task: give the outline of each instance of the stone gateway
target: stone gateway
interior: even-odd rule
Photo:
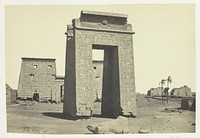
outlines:
[[[29,99],[38,101],[43,102],[51,101],[52,102],[61,102],[62,98],[63,98],[62,95],[64,87],[63,88],[64,82],[64,77],[58,76],[56,74],[56,64],[55,59],[47,58],[37,58],[23,57],[22,59],[20,75],[19,78],[18,89],[17,94],[18,92],[18,99]]]
[[[93,81],[93,77],[92,50],[95,49],[99,49],[104,50],[103,77],[102,88],[102,96],[101,117],[111,117],[115,118],[120,115],[134,117],[136,116],[136,107],[135,84],[134,66],[133,45],[133,40],[132,36],[134,33],[130,24],[127,23],[127,15],[123,14],[110,13],[89,11],[82,11],[80,19],[73,19],[72,25],[68,25],[66,33],[67,37],[66,48],[66,61],[65,80],[64,101],[63,112],[66,117],[76,118],[83,117],[89,117],[93,115],[95,89]]]

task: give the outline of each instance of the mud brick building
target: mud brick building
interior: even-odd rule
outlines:
[[[101,115],[105,117],[116,117],[120,115],[136,117],[136,107],[135,84],[134,66],[133,45],[133,35],[132,26],[127,23],[127,15],[125,14],[112,13],[89,11],[82,11],[80,18],[72,20],[72,25],[68,25],[66,33],[67,37],[66,50],[66,58],[65,81],[65,87],[64,102],[63,111],[64,115],[74,118],[85,116],[89,117],[93,115],[94,101],[93,103],[94,95],[93,76],[92,53],[92,49],[97,49],[104,50],[103,76],[102,91],[102,98]]]
[[[190,89],[189,87],[185,85],[185,86],[178,88],[173,88],[170,93],[172,96],[188,97],[192,97],[191,87]]]
[[[151,88],[149,91],[148,89],[147,96],[161,96],[162,95],[162,91],[164,90],[164,87],[163,90],[161,89],[163,88],[159,87],[157,88]]]
[[[21,68],[19,80],[18,85],[18,98],[25,99],[29,98],[33,98],[35,94],[35,96],[39,96],[39,101],[61,101],[62,97],[62,91],[64,83],[64,77],[57,77],[56,74],[56,65],[55,60],[57,59],[43,58],[22,58]]]

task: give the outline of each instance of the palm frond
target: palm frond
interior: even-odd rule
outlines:
[[[169,77],[167,79],[168,83],[172,83],[172,79],[171,76],[167,76]]]

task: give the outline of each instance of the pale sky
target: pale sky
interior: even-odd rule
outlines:
[[[5,50],[6,68],[6,81],[12,88],[17,89],[18,82],[21,64],[21,57],[41,57],[56,58],[57,74],[60,75],[64,75],[65,69],[65,58],[66,38],[65,33],[67,24],[71,24],[72,18],[79,18],[81,10],[87,10],[122,13],[128,15],[128,23],[132,24],[134,33],[133,37],[135,66],[135,77],[136,91],[142,93],[147,93],[147,90],[153,87],[158,87],[160,79],[166,79],[169,75],[172,76],[172,81],[171,88],[178,87],[185,85],[189,86],[194,91],[196,91],[195,84],[195,5],[189,4],[180,5],[170,4],[166,5],[129,5],[97,6],[93,5],[87,6],[71,6],[67,5],[47,6],[6,6],[5,17],[6,32],[5,36],[6,40]],[[99,58],[99,55],[94,55],[95,59]]]

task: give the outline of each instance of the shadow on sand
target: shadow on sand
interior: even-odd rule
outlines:
[[[61,119],[70,120],[85,119],[89,119],[90,117],[85,117],[73,118],[65,116],[64,115],[61,111],[60,113],[58,112],[45,112],[41,113],[45,116],[48,116],[49,117]],[[111,117],[104,117],[100,114],[93,114],[91,117],[98,118],[113,118]]]
[[[105,118],[107,117],[102,117],[101,114],[93,114],[92,117],[99,118]]]
[[[90,117],[99,118],[103,118],[112,119],[116,119],[118,117],[114,117],[110,115],[106,116],[102,116],[101,114],[94,114]]]
[[[64,115],[63,113],[55,112],[43,112],[45,113],[41,113],[45,116],[61,119],[67,119]]]
[[[85,116],[81,117],[77,117],[75,118],[68,116],[66,116],[62,113],[56,112],[43,112],[42,114],[45,116],[56,118],[61,119],[70,120],[74,120],[74,121],[79,119],[82,120],[86,120],[90,118],[90,117]]]

